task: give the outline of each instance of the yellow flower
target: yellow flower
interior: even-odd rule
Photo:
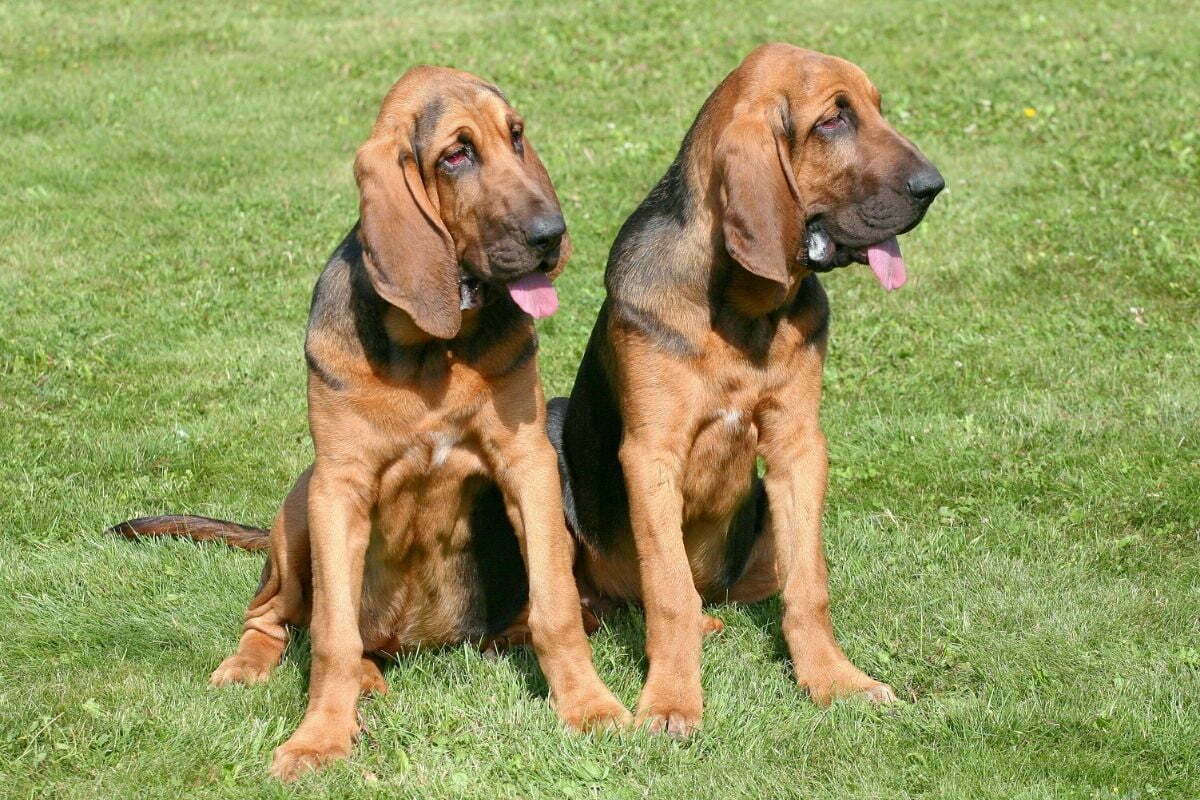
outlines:
[[[1023,111],[1024,116],[1028,118],[1034,118],[1037,114],[1037,110],[1032,107],[1026,107]]]

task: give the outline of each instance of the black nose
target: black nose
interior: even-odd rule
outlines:
[[[938,170],[931,165],[924,165],[907,180],[907,187],[912,195],[919,200],[927,203],[932,201],[945,187],[944,179]]]
[[[560,213],[551,213],[535,217],[526,224],[524,231],[528,245],[542,253],[548,253],[558,246],[566,229],[565,221]]]

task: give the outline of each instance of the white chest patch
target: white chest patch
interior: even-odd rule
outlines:
[[[728,426],[735,427],[740,426],[742,422],[742,412],[735,409],[723,409],[717,413],[717,418]]]
[[[435,433],[430,435],[432,448],[430,460],[431,467],[436,467],[442,465],[447,459],[451,451],[458,442],[458,437],[449,433]]]

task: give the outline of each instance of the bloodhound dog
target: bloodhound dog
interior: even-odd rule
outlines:
[[[827,474],[826,444],[817,418],[829,315],[826,297],[816,273],[853,262],[868,263],[886,289],[896,289],[906,280],[896,236],[916,226],[944,184],[936,168],[883,118],[879,93],[861,69],[848,61],[782,44],[770,44],[753,51],[709,96],[665,176],[623,225],[610,251],[605,278],[607,292],[570,396],[550,401],[551,437],[558,447],[569,524],[581,545],[576,572],[586,599],[641,602],[646,610],[648,673],[634,719],[651,729],[685,737],[701,723],[703,701],[699,670],[702,637],[720,623],[702,615],[702,602],[755,601],[781,591],[783,632],[799,684],[820,704],[839,696],[864,694],[879,702],[894,699],[893,690],[858,669],[843,653],[832,631],[821,521]],[[756,457],[764,461],[765,478],[756,478]]]
[[[309,420],[316,458],[292,488],[269,532],[199,517],[154,517],[122,523],[112,530],[128,536],[181,535],[269,551],[259,589],[249,605],[239,646],[211,675],[213,685],[262,682],[280,661],[291,626],[309,626],[313,648],[309,706],[300,727],[275,753],[270,772],[285,780],[347,754],[357,731],[355,702],[361,691],[387,689],[373,655],[466,641],[531,637],[557,713],[572,728],[626,723],[630,714],[600,680],[593,666],[572,569],[574,546],[564,523],[555,453],[547,436],[545,406],[536,364],[537,341],[532,318],[554,312],[557,299],[551,284],[569,257],[570,246],[556,194],[518,115],[497,88],[466,72],[420,66],[406,73],[387,94],[369,139],[356,154],[355,173],[360,193],[360,220],[336,249],[315,287],[306,338]]]

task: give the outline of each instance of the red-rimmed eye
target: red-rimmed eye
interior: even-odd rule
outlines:
[[[839,114],[828,118],[818,123],[817,128],[824,132],[831,132],[839,130],[846,125],[845,119]]]
[[[464,146],[451,151],[441,158],[441,162],[444,166],[452,168],[458,167],[470,160],[470,156],[468,148]]]

